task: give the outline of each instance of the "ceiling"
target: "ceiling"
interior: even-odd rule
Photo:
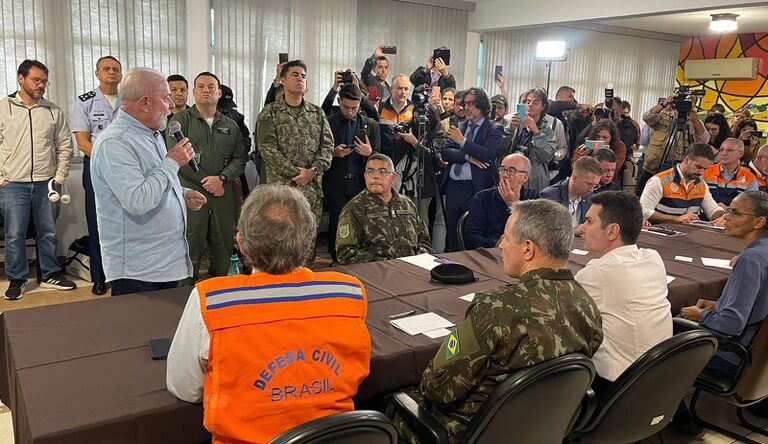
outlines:
[[[615,27],[682,36],[696,36],[713,34],[708,28],[711,19],[710,15],[717,13],[733,13],[738,14],[738,29],[736,33],[768,32],[768,6],[732,8],[669,14],[610,20],[601,20],[593,23]]]

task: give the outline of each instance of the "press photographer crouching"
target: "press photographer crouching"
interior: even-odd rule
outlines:
[[[650,140],[644,154],[643,169],[637,181],[636,194],[641,197],[646,182],[658,172],[671,168],[674,163],[680,162],[687,147],[693,143],[709,143],[710,136],[695,110],[695,99],[704,91],[692,93],[688,87],[680,87],[674,96],[669,97],[646,112],[643,117],[644,122],[653,130],[650,136]]]

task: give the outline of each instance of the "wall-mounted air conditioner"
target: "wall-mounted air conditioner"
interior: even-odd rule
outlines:
[[[720,79],[747,80],[756,79],[758,70],[759,58],[731,58],[729,59],[717,59],[689,60],[685,62],[684,71],[684,75],[687,80],[705,80]]]

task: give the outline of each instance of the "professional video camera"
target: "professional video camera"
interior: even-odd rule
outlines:
[[[594,109],[594,116],[598,119],[613,119],[614,115],[613,109],[614,95],[614,88],[612,83],[608,83],[604,91],[604,108],[598,108]]]
[[[430,87],[427,85],[422,85],[415,88],[412,94],[411,101],[414,107],[414,110],[422,114],[426,112],[426,107],[429,103]]]
[[[354,72],[350,69],[346,69],[348,70],[343,71],[340,73],[341,77],[341,81],[340,83],[344,84],[353,83]]]
[[[673,108],[678,111],[677,116],[676,126],[678,130],[687,128],[687,117],[693,108],[693,102],[690,97],[694,96],[703,97],[706,92],[702,89],[692,91],[689,86],[682,85],[675,90],[675,94],[673,98]]]

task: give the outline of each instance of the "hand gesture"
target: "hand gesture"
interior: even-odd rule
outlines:
[[[528,115],[526,115],[524,121],[523,119],[523,124],[528,131],[534,135],[539,133],[539,130],[537,125],[533,118]]]
[[[334,91],[338,91],[342,79],[341,72],[343,71],[335,71],[334,74],[334,82],[332,88]]]
[[[206,176],[201,182],[201,184],[205,190],[212,194],[215,197],[219,197],[223,196],[224,192],[223,183],[221,179],[217,176]]]
[[[374,58],[378,59],[378,58],[383,56],[383,44],[381,44],[377,46],[374,52]]]
[[[459,128],[454,126],[451,126],[448,131],[447,135],[449,139],[456,143],[460,145],[464,143],[465,139],[464,136]]]
[[[201,207],[207,203],[206,197],[201,193],[195,190],[189,189],[184,195],[186,207],[193,211],[197,211],[201,209]]]
[[[167,152],[167,157],[172,159],[174,161],[181,167],[185,165],[194,157],[195,153],[189,140],[187,137],[185,137],[175,144],[173,148]]]
[[[431,71],[432,67],[434,66],[432,57],[431,56],[429,57],[426,58],[424,66],[427,72]]]
[[[282,62],[284,63],[280,63],[276,64],[276,70],[275,77],[273,83],[275,87],[276,87],[282,83],[281,78],[281,73],[284,66],[287,62]]]
[[[483,169],[487,169],[490,165],[490,164],[480,161],[474,157],[470,156],[468,160],[468,162],[472,165],[476,166],[478,168]]]
[[[351,153],[352,149],[347,148],[347,144],[339,144],[333,148],[333,152],[332,156],[341,158],[345,157]]]
[[[698,215],[695,213],[686,213],[677,217],[677,221],[681,223],[692,223],[690,222],[698,221],[699,219]]]
[[[299,167],[299,174],[291,180],[299,186],[304,186],[310,183],[315,177],[315,173],[310,169]]]
[[[447,66],[442,59],[439,58],[434,61],[434,65],[443,77],[445,77],[449,74]]]
[[[695,306],[703,310],[712,310],[714,309],[716,304],[715,301],[708,300],[702,299],[698,299],[698,300]]]
[[[368,137],[366,134],[364,142],[359,137],[355,136],[355,146],[354,150],[362,156],[367,157],[371,155],[373,151]]]
[[[511,117],[508,126],[511,131],[514,132],[520,124],[521,120],[520,115],[519,117],[517,113],[513,113]]]
[[[518,201],[520,197],[520,189],[515,189],[510,181],[507,176],[502,176],[498,186],[498,190],[504,202],[509,206]]]
[[[409,133],[403,133],[401,134],[401,138],[411,145],[415,149],[418,144],[418,139],[413,135],[412,131],[407,132]]]
[[[503,74],[501,74],[495,78],[494,81],[494,82],[500,90],[503,90],[505,87],[505,78]]]

